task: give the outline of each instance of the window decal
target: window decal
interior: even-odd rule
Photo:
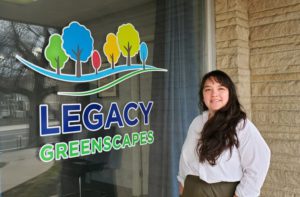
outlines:
[[[148,55],[148,48],[145,42],[140,43],[139,33],[131,23],[120,25],[116,34],[112,33],[107,33],[106,41],[103,47],[103,51],[107,60],[111,65],[111,67],[100,71],[102,63],[100,53],[94,47],[94,40],[89,29],[82,25],[76,21],[72,21],[69,25],[63,28],[62,35],[56,34],[52,34],[49,38],[49,42],[44,52],[44,55],[50,66],[53,70],[48,70],[32,63],[18,55],[15,56],[20,62],[32,70],[52,79],[73,83],[80,83],[96,81],[119,73],[127,72],[126,74],[109,83],[94,89],[78,92],[58,92],[57,95],[74,96],[87,96],[99,93],[117,85],[130,78],[137,75],[148,72],[167,72],[167,69],[158,68],[152,65],[147,65],[146,62]],[[74,60],[75,72],[73,75],[63,73],[64,66],[69,59]],[[82,74],[82,62],[87,62],[90,58],[91,60],[94,73]],[[132,64],[130,59],[138,54],[139,53],[142,64]],[[121,55],[126,59],[126,64],[122,65],[116,65]]]

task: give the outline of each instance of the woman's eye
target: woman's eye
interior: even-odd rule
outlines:
[[[212,89],[204,89],[204,92],[207,92],[211,90]]]

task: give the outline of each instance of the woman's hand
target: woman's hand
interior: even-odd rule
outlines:
[[[179,182],[178,186],[179,184],[179,194],[182,195],[183,191],[183,187],[181,183]]]

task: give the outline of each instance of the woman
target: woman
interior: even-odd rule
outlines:
[[[219,70],[215,70],[206,74],[203,78],[199,92],[200,102],[204,111],[202,115],[197,116],[192,122],[182,149],[180,160],[178,177],[180,194],[184,197],[258,197],[265,178],[270,164],[270,151],[266,143],[253,123],[246,118],[246,114],[242,111],[233,82],[227,74]]]

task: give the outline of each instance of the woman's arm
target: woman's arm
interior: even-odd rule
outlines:
[[[243,171],[243,176],[239,184],[236,189],[235,195],[242,197],[255,197],[259,196],[261,188],[266,177],[267,173],[270,163],[270,150],[268,146],[264,140],[255,126],[248,119],[244,129],[238,131],[239,145],[238,149],[240,154],[241,164]]]
[[[198,159],[198,157],[196,151],[196,147],[198,140],[199,134],[198,129],[199,131],[199,125],[201,125],[201,117],[197,116],[192,122],[190,126],[188,131],[187,136],[183,145],[180,157],[179,165],[179,169],[177,179],[179,183],[179,190],[180,188],[184,189],[184,183],[185,179],[188,174],[195,175],[198,173],[197,170],[198,165],[194,166],[191,164],[196,163],[197,163]]]

